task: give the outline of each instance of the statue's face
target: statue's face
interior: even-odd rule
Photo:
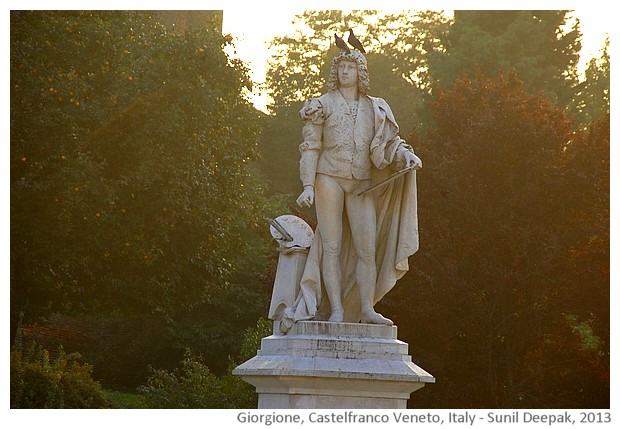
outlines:
[[[346,61],[341,61],[338,65],[338,76],[340,87],[348,87],[357,86],[358,82],[358,74],[357,63],[352,61],[348,61],[344,60]]]

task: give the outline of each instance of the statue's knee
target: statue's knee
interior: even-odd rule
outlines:
[[[323,243],[323,253],[325,257],[338,257],[340,254],[340,243],[339,243],[335,241],[328,241],[324,240]]]
[[[357,249],[356,251],[358,258],[359,259],[364,262],[370,263],[374,263],[375,261],[375,253],[374,249]]]

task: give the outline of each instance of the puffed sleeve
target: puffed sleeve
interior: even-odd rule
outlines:
[[[305,102],[304,106],[302,108],[299,113],[301,119],[305,122],[309,121],[315,124],[320,125],[324,123],[326,118],[326,113],[323,104],[321,100],[317,98],[313,98]]]
[[[307,101],[299,112],[300,117],[304,123],[302,133],[303,141],[299,147],[300,152],[310,150],[320,150],[321,148],[323,125],[326,119],[326,113],[323,104],[320,99],[315,98]]]
[[[318,160],[321,152],[322,144],[323,124],[327,118],[324,104],[322,103],[321,99],[311,99],[306,102],[299,113],[301,118],[304,123],[302,131],[303,141],[299,147],[301,155],[300,160],[300,178],[304,187],[314,185]]]

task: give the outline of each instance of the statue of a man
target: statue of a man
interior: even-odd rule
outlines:
[[[314,319],[392,325],[391,321],[375,311],[374,306],[408,269],[408,257],[418,250],[418,242],[415,170],[372,192],[360,194],[382,179],[403,168],[421,169],[422,162],[398,134],[399,130],[390,107],[384,100],[367,95],[370,82],[366,59],[361,52],[353,50],[347,53],[343,51],[333,59],[328,85],[330,91],[318,98],[307,101],[300,112],[303,122],[303,142],[300,146],[300,176],[304,189],[297,201],[297,205],[309,207],[315,202],[318,226],[301,282],[300,296],[289,314],[293,320]]]

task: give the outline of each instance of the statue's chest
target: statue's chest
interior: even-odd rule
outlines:
[[[325,124],[325,144],[328,146],[334,146],[347,145],[355,143],[369,142],[372,138],[374,134],[374,117],[371,104],[366,100],[363,99],[356,103],[341,103],[332,113]]]

